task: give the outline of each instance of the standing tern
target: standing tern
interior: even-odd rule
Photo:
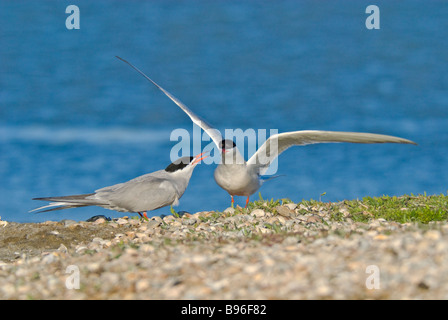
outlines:
[[[199,162],[207,157],[201,153],[194,157],[184,157],[179,159],[172,163],[164,169],[143,175],[126,182],[102,188],[97,190],[93,193],[67,196],[35,198],[33,200],[53,201],[50,204],[30,211],[29,212],[50,208],[39,212],[45,212],[70,208],[75,208],[89,206],[99,206],[104,208],[121,212],[136,212],[142,217],[147,219],[147,212],[170,205],[178,205],[180,199],[184,193],[188,185],[194,169]]]
[[[234,196],[246,196],[246,208],[249,201],[249,197],[258,190],[266,179],[262,179],[262,175],[266,172],[272,162],[283,152],[291,146],[321,143],[334,143],[343,142],[369,144],[378,143],[391,143],[412,144],[416,145],[416,143],[410,140],[398,137],[387,135],[369,133],[307,130],[281,133],[270,136],[247,162],[236,147],[234,141],[222,139],[220,132],[212,127],[205,121],[198,116],[179,100],[156,83],[140,70],[129,62],[117,56],[117,58],[125,62],[153,84],[159,89],[185,112],[193,122],[203,129],[211,138],[221,152],[221,162],[214,171],[214,178],[218,185],[230,194],[232,207],[234,203]]]

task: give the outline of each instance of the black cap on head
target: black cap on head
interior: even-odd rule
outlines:
[[[193,160],[195,158],[191,156],[186,156],[188,157],[183,157],[178,159],[165,168],[165,171],[170,172],[174,172],[182,169],[189,165]]]
[[[236,147],[235,141],[227,139],[223,139],[220,143],[220,148],[226,150],[232,149],[232,148]]]

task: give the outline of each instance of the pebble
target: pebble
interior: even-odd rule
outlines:
[[[81,245],[80,245],[76,247],[75,252],[79,254],[80,254],[86,251],[87,250],[88,250],[87,246]]]
[[[128,223],[128,219],[120,218],[115,221],[118,225],[124,225]]]
[[[162,221],[160,221],[155,219],[153,220],[148,221],[146,225],[147,225],[148,228],[156,228],[162,224]]]
[[[172,215],[167,215],[169,216],[165,216],[163,219],[163,220],[165,223],[169,223],[175,220],[176,218]]]
[[[60,252],[64,253],[68,253],[68,251],[67,247],[63,244],[61,244],[58,248],[57,250]]]
[[[225,213],[229,214],[233,214],[235,213],[235,209],[231,207],[229,207],[225,209],[224,212]]]
[[[187,219],[183,219],[182,222],[183,225],[187,225],[188,226],[193,225],[198,222],[197,221],[197,220],[193,218],[185,218]]]
[[[65,224],[63,225],[67,227],[73,225],[78,225],[78,222],[73,220],[63,219],[65,220],[62,220],[59,222]]]
[[[256,209],[251,212],[252,215],[258,218],[264,217],[266,216],[266,212],[264,210],[260,209]]]
[[[317,223],[322,222],[322,220],[319,216],[315,215],[312,216],[308,217],[307,216],[306,222],[309,223]]]
[[[285,206],[289,208],[291,210],[295,210],[297,208],[297,204],[293,203],[288,203],[283,206]]]
[[[295,216],[295,212],[286,206],[279,206],[274,209],[278,212],[279,215],[286,217],[290,217]]]

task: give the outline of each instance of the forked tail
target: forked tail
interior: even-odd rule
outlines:
[[[95,205],[103,205],[98,200],[87,198],[96,194],[94,193],[89,194],[75,195],[70,196],[50,197],[33,198],[32,200],[51,201],[51,203],[47,205],[31,210],[30,212],[38,211],[39,212],[47,212],[71,208],[76,208]],[[45,208],[47,210],[41,210]]]

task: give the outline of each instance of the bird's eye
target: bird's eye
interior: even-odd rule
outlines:
[[[234,141],[232,140],[222,140],[219,147],[224,150],[228,149],[232,149],[232,148],[236,147],[236,145]]]
[[[226,140],[222,140],[220,143],[219,148],[221,149],[225,149],[226,147],[225,148],[226,144]]]

